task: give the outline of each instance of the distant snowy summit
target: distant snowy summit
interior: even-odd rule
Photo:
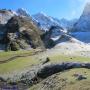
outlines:
[[[21,16],[26,16],[26,17],[31,15],[25,10],[26,9],[20,8],[16,11],[4,9],[1,9],[0,12],[0,24],[6,24],[11,17],[20,15]]]
[[[1,40],[0,45],[1,43],[3,47],[4,46],[7,44],[8,40],[7,41],[8,37],[6,36],[9,36],[9,38],[13,45],[17,44],[20,46],[19,49],[24,48],[23,47],[25,46],[20,47],[22,46],[19,45],[24,45],[21,43],[23,42],[27,49],[28,48],[35,48],[40,46],[41,49],[41,46],[47,48],[51,48],[58,44],[62,43],[63,42],[68,42],[77,43],[81,44],[81,42],[88,43],[86,44],[90,43],[90,12],[89,7],[90,9],[90,5],[88,2],[85,7],[83,12],[81,16],[78,20],[76,19],[70,20],[62,19],[60,20],[56,18],[49,16],[42,12],[38,13],[34,15],[30,15],[27,11],[27,10],[20,8],[17,10],[16,11],[3,9],[0,10],[0,42]],[[14,49],[12,48],[14,50],[18,49],[18,48],[15,47]],[[19,39],[20,44],[18,44],[17,39],[18,41]],[[12,47],[11,45],[10,49]],[[23,39],[22,37],[23,34]],[[8,46],[7,47],[8,49]],[[2,47],[1,48],[2,50]]]
[[[52,27],[50,26],[59,26],[67,29],[72,27],[75,22],[72,20],[73,21],[69,21],[65,19],[64,20],[62,19],[60,20],[56,18],[49,16],[42,12],[36,14],[31,16],[29,13],[30,12],[26,12],[28,11],[22,8],[17,9],[16,11],[3,9],[1,10],[0,11],[0,17],[1,21],[0,19],[1,22],[0,23],[3,24],[7,23],[7,22],[11,17],[16,16],[20,16],[27,17],[33,20],[34,23],[38,25],[37,26],[42,30],[47,31]]]
[[[16,16],[20,15],[18,16],[22,16],[26,17],[31,18],[36,25],[42,30],[47,31],[52,27],[50,26],[59,26],[65,29],[69,30],[69,29],[73,31],[85,31],[83,32],[88,31],[90,31],[90,3],[87,3],[82,14],[79,19],[68,20],[64,19],[59,19],[49,16],[42,12],[38,13],[34,15],[30,15],[29,12],[26,12],[28,11],[22,8],[19,8],[19,9],[15,11],[9,10],[4,9],[0,10],[0,23],[3,24],[7,23],[8,20],[12,17],[16,15]]]
[[[18,15],[23,16],[29,17],[31,15],[27,12],[28,11],[22,8],[19,8],[16,12]]]
[[[11,10],[3,9],[0,10],[0,24],[6,24],[10,18],[12,18],[14,16],[22,16],[31,18],[30,14],[27,12],[28,11],[22,8],[20,8],[15,11]]]
[[[65,19],[60,19],[62,20],[49,16],[42,12],[41,12],[39,13],[38,13],[32,16],[34,19],[38,24],[41,29],[44,30],[48,31],[49,30],[51,26],[60,26],[64,28],[65,29],[67,29],[72,28],[75,23],[76,23],[77,19],[71,20],[70,21]]]
[[[74,30],[77,31],[84,31],[84,32],[86,31],[90,31],[90,3],[87,3],[82,14],[77,22],[74,26]]]
[[[47,31],[49,30],[51,26],[60,26],[60,23],[56,21],[51,17],[42,12],[38,13],[32,16],[34,19],[38,24],[41,29]]]

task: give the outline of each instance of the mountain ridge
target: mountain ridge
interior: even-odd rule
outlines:
[[[85,31],[83,32],[88,31],[86,32],[90,31],[90,8],[89,10],[90,6],[90,3],[87,3],[84,9],[82,14],[79,19],[76,23],[73,28],[75,29],[73,30],[80,31]]]

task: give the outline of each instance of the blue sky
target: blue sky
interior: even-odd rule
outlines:
[[[69,19],[78,18],[81,14],[85,5],[85,3],[89,1],[90,0],[1,0],[0,2],[0,6],[1,10],[3,8],[15,10],[19,8],[25,8],[31,15],[42,11],[43,12],[50,16],[52,16],[60,19],[63,18]]]

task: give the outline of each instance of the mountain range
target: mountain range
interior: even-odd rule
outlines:
[[[60,26],[65,29],[71,29],[73,26],[77,21],[77,19],[69,20],[62,18],[64,19],[59,19],[49,16],[42,12],[41,12],[39,13],[38,13],[34,15],[32,15],[32,16],[37,23],[38,23],[39,27],[43,30],[48,31],[50,27],[54,25],[54,26],[57,25],[55,26]]]
[[[58,44],[58,43],[70,41],[75,42],[79,41],[80,42],[86,43],[90,43],[90,9],[90,5],[88,2],[85,7],[83,12],[79,19],[75,19],[68,21],[70,20],[62,19],[60,20],[56,18],[49,16],[42,12],[38,13],[34,15],[30,15],[26,10],[22,9],[21,8],[16,11],[8,10],[4,9],[0,10],[0,49],[3,50],[15,50],[13,51],[20,49],[26,49],[39,48],[43,48],[43,49],[47,48],[51,48]],[[75,41],[72,41],[73,40]]]

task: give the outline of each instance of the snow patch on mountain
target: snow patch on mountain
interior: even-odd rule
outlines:
[[[36,22],[37,22],[39,27],[43,30],[48,31],[49,30],[51,26],[61,26],[59,25],[61,24],[56,21],[51,17],[46,15],[45,13],[41,12],[39,13],[38,13],[32,16]]]
[[[49,16],[42,12],[38,13],[32,16],[34,21],[37,22],[38,26],[43,30],[48,31],[51,26],[60,26],[64,28],[65,29],[71,29],[73,26],[77,21],[77,19],[70,20],[62,19],[60,20],[56,18]]]
[[[9,19],[15,15],[17,14],[15,12],[10,10],[3,9],[1,10],[0,11],[0,24],[6,24]]]
[[[18,15],[23,16],[29,17],[30,16],[29,12],[26,12],[28,11],[22,8],[19,8],[16,12]]]

